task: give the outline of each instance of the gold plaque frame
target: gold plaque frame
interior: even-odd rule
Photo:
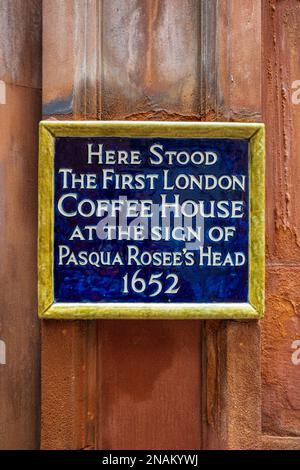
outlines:
[[[257,123],[147,122],[113,121],[41,121],[40,126],[39,183],[38,286],[39,318],[70,319],[122,319],[260,319],[264,313],[265,269],[265,137],[264,124]],[[116,136],[123,137],[220,138],[249,140],[249,301],[245,303],[176,303],[172,304],[158,303],[56,303],[54,297],[53,260],[54,256],[54,149],[55,137],[87,137]]]

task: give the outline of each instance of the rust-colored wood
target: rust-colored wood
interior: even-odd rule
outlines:
[[[101,321],[89,323],[89,341],[86,322],[59,322],[45,321],[43,325],[42,356],[42,448],[201,448],[201,326],[200,322],[137,322]],[[199,2],[195,0],[176,1],[89,1],[54,0],[44,3],[44,71],[43,100],[45,117],[81,119],[103,118],[108,119],[197,119],[199,106],[199,88],[198,75],[199,45],[197,40],[199,27]],[[57,64],[64,64],[64,78]]]
[[[254,449],[260,447],[261,416],[260,340],[260,327],[258,322],[208,321],[203,331],[203,393],[204,447],[211,449],[221,448],[226,449]],[[262,106],[261,99],[261,50],[262,46],[261,27],[261,2],[257,0],[250,1],[244,0],[238,2],[238,9],[236,0],[220,0],[216,5],[216,20],[215,39],[210,48],[210,61],[205,61],[202,76],[211,76],[213,85],[208,84],[206,88],[209,92],[208,98],[202,101],[208,109],[203,109],[202,115],[215,120],[248,121],[261,121]],[[213,67],[214,74],[206,68]]]
[[[300,438],[298,437],[284,437],[268,435],[263,435],[262,438],[262,448],[265,450],[299,450],[300,448]]]
[[[197,449],[201,447],[200,373],[200,333],[201,323],[194,321],[147,321],[143,322],[133,321],[106,321],[101,323],[101,345],[99,361],[101,365],[102,377],[101,393],[99,398],[101,413],[102,436],[98,446],[105,449]]]
[[[266,316],[262,323],[262,389],[263,393],[262,416],[263,433],[272,435],[275,437],[264,437],[263,441],[270,448],[300,448],[299,435],[300,402],[299,398],[300,380],[300,368],[292,362],[292,342],[300,339],[300,303],[299,292],[300,260],[299,237],[300,219],[298,191],[300,179],[299,148],[300,105],[293,102],[293,83],[300,79],[299,49],[300,45],[300,3],[295,0],[285,0],[279,1],[269,0],[264,2],[263,18],[264,24],[264,84],[263,88],[264,110],[267,132],[267,254],[268,258],[267,281],[267,307]]]
[[[293,83],[299,79],[300,6],[298,0],[126,0],[52,0],[44,2],[43,63],[43,101],[45,117],[65,119],[154,119],[260,121],[262,112],[267,125],[267,312],[262,323],[262,346],[260,358],[260,325],[256,322],[121,322],[117,321],[81,322],[44,322],[42,337],[42,448],[200,448],[233,448],[299,449],[299,367],[292,363],[292,342],[300,338],[299,309],[299,210],[296,190],[299,184],[298,144],[299,104],[292,103]],[[37,448],[39,439],[39,334],[36,313],[36,247],[37,123],[40,111],[41,61],[41,0],[2,0],[0,20],[0,81],[0,111],[1,187],[5,196],[1,204],[0,254],[3,268],[1,272],[0,339],[6,342],[6,364],[1,364],[0,396],[2,404],[0,416],[0,448]],[[260,359],[262,363],[262,440],[261,435],[261,390]]]
[[[206,412],[203,417],[205,421],[204,428],[204,447],[210,449],[256,449],[260,447],[261,422],[260,418],[261,408],[260,385],[260,330],[257,322],[211,322],[206,322],[203,339],[204,359],[204,364],[203,368],[206,388],[204,392],[205,403],[203,407]]]
[[[261,440],[261,411],[260,326],[259,322],[123,322],[113,321],[85,322],[43,322],[42,447],[47,448],[184,448],[199,447],[210,448],[240,449],[253,448],[298,448],[299,410],[297,369],[290,361],[290,346],[299,332],[298,293],[298,212],[297,199],[294,193],[298,183],[299,169],[296,158],[298,110],[289,100],[292,82],[298,79],[297,45],[299,41],[299,6],[297,0],[239,0],[165,0],[91,1],[54,0],[44,3],[44,75],[43,98],[45,118],[155,119],[260,121],[263,114],[267,124],[268,150],[267,238],[268,247],[267,314],[262,323],[263,435]]]
[[[96,397],[99,393],[98,348],[98,332],[96,322],[76,321],[47,321],[42,323],[42,406],[41,447],[45,449],[95,449],[98,441],[98,405]],[[93,119],[97,117],[98,84],[100,79],[92,80],[101,64],[101,52],[100,29],[101,19],[99,15],[101,2],[94,0],[75,2],[71,0],[53,0],[49,2],[43,2],[43,110],[44,118],[74,119]],[[53,350],[56,351],[59,368],[53,356]]]
[[[102,2],[103,19],[102,34],[103,71],[102,114],[103,118],[108,119],[159,120],[199,120],[199,102],[200,82],[199,78],[200,50],[199,34],[200,28],[200,2],[196,0],[130,0],[126,2],[113,0]]]
[[[39,447],[39,407],[40,403],[39,348],[39,323],[37,318],[36,271],[37,207],[37,153],[38,147],[37,130],[41,109],[40,71],[41,55],[41,10],[39,2],[32,0],[26,2],[2,0],[1,4],[0,25],[0,125],[1,129],[0,146],[0,185],[1,191],[0,214],[1,227],[0,232],[0,257],[1,261],[0,282],[0,340],[5,342],[6,350],[6,364],[0,363],[0,449],[35,449]]]
[[[7,83],[34,88],[41,88],[41,64],[42,60],[41,29],[41,20],[42,6],[40,0],[1,0],[0,29],[0,79]]]
[[[267,201],[268,205],[267,218],[267,250],[269,264],[299,265],[300,259],[300,248],[299,237],[300,225],[298,187],[300,178],[300,167],[298,155],[298,150],[300,139],[298,131],[300,124],[300,106],[292,101],[294,93],[299,86],[293,87],[293,83],[300,79],[300,64],[299,57],[300,35],[299,25],[300,17],[300,3],[296,0],[288,0],[276,1],[270,0],[264,2],[264,115],[266,123],[268,148],[268,172],[270,183],[267,188]]]
[[[300,436],[299,422],[300,414],[300,398],[299,394],[300,380],[299,365],[292,363],[292,355],[294,351],[292,347],[293,342],[300,339],[300,320],[299,316],[300,300],[299,284],[300,274],[300,267],[280,266],[269,266],[267,276],[268,289],[267,304],[267,315],[263,323],[262,348],[263,407],[263,431],[267,434],[273,434],[281,436]]]
[[[95,322],[79,322],[51,321],[43,323],[42,336],[42,419],[41,426],[42,448],[47,449],[71,449],[94,448],[96,437],[95,419],[97,414],[95,408],[98,377],[91,374],[96,370],[97,362],[97,345]]]
[[[200,322],[102,322],[100,329],[101,344],[102,398],[102,442],[98,445],[105,448],[149,448],[166,449],[201,448],[201,387],[200,383],[201,355]],[[121,3],[117,0],[103,2],[102,49],[102,116],[106,119],[161,119],[172,120],[199,119],[199,35],[200,15],[199,2],[193,0],[151,1],[130,1]]]

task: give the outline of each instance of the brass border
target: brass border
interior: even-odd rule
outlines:
[[[257,319],[262,317],[264,313],[265,271],[265,136],[264,125],[260,123],[152,122],[107,121],[41,121],[40,126],[39,176],[39,225],[38,248],[38,282],[39,318],[74,319],[116,318],[131,319]],[[54,191],[54,147],[55,137],[76,136],[165,137],[231,138],[249,140],[249,192],[249,299],[249,303],[218,303],[214,304],[186,303],[167,304],[161,303],[150,304],[138,303],[54,303],[53,270]]]

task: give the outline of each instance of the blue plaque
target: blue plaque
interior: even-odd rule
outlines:
[[[264,189],[263,126],[259,124],[145,123],[75,123],[43,122],[41,128],[40,172],[39,276],[40,317],[47,318],[256,318],[262,316],[264,299]]]

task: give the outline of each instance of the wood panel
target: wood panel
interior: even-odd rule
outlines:
[[[41,401],[42,405],[41,436],[42,449],[87,449],[95,447],[96,434],[96,419],[98,418],[95,407],[96,401],[96,389],[98,392],[98,377],[92,373],[97,369],[97,343],[95,322],[65,321],[55,321],[43,322],[42,335],[42,390]]]
[[[125,2],[113,0],[103,2],[103,23],[102,32],[103,74],[102,111],[104,119],[124,119],[147,120],[151,119],[182,120],[199,120],[199,96],[200,84],[199,80],[200,46],[199,36],[200,26],[200,3],[196,0],[132,0]]]
[[[152,9],[142,2],[130,1],[120,9],[115,2],[73,2],[69,1],[45,5],[45,42],[52,47],[45,47],[45,86],[44,97],[45,113],[52,117],[92,118],[169,119],[261,120],[262,107],[261,90],[264,92],[264,112],[271,144],[268,162],[269,181],[275,181],[268,189],[268,249],[269,263],[267,291],[267,315],[263,323],[263,381],[264,385],[263,422],[265,432],[294,435],[298,433],[297,374],[293,374],[286,349],[297,333],[297,268],[297,213],[296,198],[290,198],[298,182],[298,169],[292,144],[298,113],[287,101],[290,82],[297,79],[297,64],[296,55],[298,2],[264,2],[263,26],[265,45],[264,63],[261,62],[261,2],[242,0],[237,10],[235,0],[192,2],[184,3],[184,12],[178,16],[182,3],[166,2],[151,2]],[[158,448],[157,437],[164,446],[175,441],[176,431],[163,439],[155,429],[169,427],[168,413],[161,399],[179,371],[185,369],[184,355],[175,353],[172,365],[157,377],[153,376],[156,365],[149,357],[147,348],[141,350],[129,338],[136,338],[137,344],[155,345],[156,324],[105,322],[91,323],[87,332],[85,323],[68,323],[62,326],[47,322],[44,333],[44,446],[122,447],[128,445],[138,448],[146,442]],[[203,369],[204,446],[210,448],[252,448],[260,446],[260,327],[258,323],[208,322],[204,328]],[[164,55],[162,51],[171,47],[174,31],[169,29],[169,19],[178,24],[192,24],[191,28],[179,26],[180,38],[188,52],[184,63],[190,79],[184,80],[180,70],[176,73],[177,51]],[[189,412],[190,439],[185,446],[199,442],[200,391],[191,385],[188,399],[196,413]],[[51,348],[60,348],[55,335],[63,328],[65,337],[64,345],[71,357],[64,356],[58,379],[65,387],[56,388],[51,356]],[[68,406],[69,395],[73,397],[71,406],[80,407],[81,425],[73,418],[65,419],[66,427],[60,428],[61,414],[56,412]],[[163,337],[170,338],[175,350],[182,348],[181,323],[169,325]],[[54,33],[57,8],[68,10],[67,20],[61,15],[60,26],[71,40],[66,40],[62,48],[58,35]],[[187,334],[195,368],[200,350],[198,336],[192,331]],[[145,431],[140,417],[155,416],[154,407],[161,411],[162,422],[153,421]],[[135,350],[146,360],[149,376],[144,376],[135,357]],[[53,64],[57,56],[65,68],[63,81]],[[134,371],[143,376],[143,385],[134,391]],[[56,403],[51,420],[47,419],[55,391]],[[264,436],[262,445],[275,445],[277,441]],[[182,390],[178,389],[173,400],[182,403]],[[149,377],[153,377],[151,401],[148,399]],[[165,76],[162,65],[172,70],[172,77]],[[124,357],[115,344],[116,337],[123,346]],[[161,347],[161,354],[168,357],[168,346]],[[52,438],[58,429],[63,429],[59,439]],[[85,29],[86,18],[93,18],[89,28]],[[289,62],[284,62],[285,51],[290,51]],[[282,386],[288,376],[293,386]],[[192,371],[185,380],[191,384]],[[119,24],[127,24],[129,28],[119,28]],[[263,88],[261,70],[265,70]],[[192,323],[183,328],[193,328]]]
[[[267,250],[268,262],[267,283],[268,287],[266,316],[262,323],[262,361],[263,401],[262,414],[263,432],[275,436],[263,438],[265,442],[274,448],[300,448],[299,440],[290,436],[300,436],[299,422],[300,414],[299,388],[300,384],[299,366],[292,363],[293,341],[300,339],[299,302],[299,270],[300,266],[299,235],[300,219],[297,192],[300,181],[300,168],[298,154],[299,139],[298,130],[300,123],[300,105],[293,101],[293,94],[297,90],[292,86],[300,77],[300,63],[299,58],[300,36],[299,26],[300,18],[300,5],[296,0],[264,1],[263,19],[264,25],[264,117],[267,128],[267,172],[268,176],[267,195]]]
[[[267,247],[269,264],[299,264],[300,258],[299,229],[300,231],[299,199],[296,195],[300,180],[300,165],[297,156],[300,139],[298,131],[300,124],[300,105],[293,101],[293,93],[297,91],[297,83],[293,89],[294,82],[300,81],[300,64],[299,55],[300,33],[299,29],[300,11],[300,4],[295,0],[272,1],[264,2],[264,43],[264,104],[268,146],[268,172],[271,184],[268,185],[267,200],[269,210],[267,212]]]
[[[199,448],[201,444],[201,326],[200,322],[134,322],[106,321],[90,322],[87,332],[86,322],[60,322],[44,321],[43,326],[42,371],[42,448]],[[194,0],[169,0],[148,2],[132,0],[126,2],[108,1],[92,1],[53,0],[44,4],[44,66],[43,103],[45,116],[53,118],[158,119],[197,119],[199,85],[197,75],[199,55],[197,36],[199,32],[199,2]],[[65,64],[63,79],[57,64]],[[181,64],[182,60],[188,73],[184,73]]]
[[[260,326],[258,322],[211,321],[206,323],[203,332],[203,374],[204,448],[214,449],[218,448],[231,449],[254,449],[260,447],[261,415],[260,337]],[[201,76],[211,77],[206,86],[205,96],[202,102],[208,109],[202,109],[202,115],[214,120],[249,121],[260,122],[262,113],[261,52],[262,44],[261,21],[261,2],[257,0],[220,0],[216,2],[203,2],[202,7],[207,9],[209,4],[215,3],[216,25],[214,40],[207,51],[209,60],[202,59]]]
[[[99,363],[102,371],[102,385],[99,398],[102,420],[102,429],[99,447],[106,449],[199,449],[201,442],[200,377],[201,373],[200,362],[201,351],[200,336],[201,327],[200,322],[190,321],[132,321],[106,321],[100,326],[101,344]]]
[[[201,361],[200,322],[147,322],[143,325],[139,322],[102,322],[100,333],[102,339],[101,352],[102,387],[103,393],[102,410],[102,447],[107,448],[127,448],[180,449],[199,448],[201,444],[201,390],[200,381]],[[199,120],[199,50],[200,4],[194,0],[153,0],[148,2],[133,0],[121,3],[117,0],[103,2],[102,47],[102,87],[101,98],[103,119],[159,120]]]
[[[262,351],[263,403],[263,429],[265,433],[283,436],[300,436],[299,420],[300,416],[300,401],[299,392],[300,382],[299,365],[292,363],[292,355],[294,351],[292,347],[294,341],[300,340],[300,320],[299,316],[300,302],[299,287],[300,267],[279,266],[269,267],[267,275],[268,288],[267,307],[267,315],[263,322]]]
[[[41,0],[1,0],[0,31],[0,78],[7,83],[36,88],[41,88],[41,63],[42,59],[41,52]]]
[[[43,449],[88,449],[96,448],[101,425],[96,397],[101,392],[99,388],[98,349],[98,330],[96,322],[76,321],[44,321],[42,325],[42,408],[41,445]],[[95,119],[98,115],[98,96],[101,76],[96,75],[101,66],[101,2],[97,0],[53,0],[43,2],[43,112],[44,118],[72,119]],[[59,369],[55,358],[59,359]]]
[[[299,184],[299,165],[297,161],[297,127],[299,123],[299,104],[292,103],[293,83],[299,79],[299,3],[295,0],[218,0],[129,0],[125,2],[102,0],[53,0],[44,3],[44,76],[43,93],[44,115],[50,118],[99,119],[261,120],[263,90],[263,114],[267,125],[268,147],[267,240],[268,253],[267,313],[262,325],[263,433],[262,448],[299,448],[299,375],[291,360],[293,339],[300,339],[299,310],[299,214],[296,189]],[[42,408],[42,444],[44,448],[167,448],[194,448],[200,446],[202,426],[204,431],[203,446],[207,448],[252,448],[260,446],[260,326],[255,322],[199,322],[49,322],[43,325]],[[35,240],[36,236],[36,124],[39,118],[41,74],[40,21],[41,12],[39,0],[2,0],[0,23],[0,70],[1,90],[0,119],[5,131],[1,138],[1,186],[9,196],[1,201],[1,256],[4,268],[0,281],[4,294],[1,298],[1,320],[0,339],[6,340],[7,364],[1,364],[0,396],[5,398],[6,407],[1,411],[0,448],[35,448],[38,441],[38,330],[36,318]],[[264,41],[264,55],[261,63],[262,31]],[[261,30],[261,5],[264,10]]]
[[[39,351],[39,323],[37,318],[36,271],[37,207],[37,129],[41,108],[40,74],[41,52],[41,10],[39,2],[30,0],[25,3],[17,0],[8,1],[1,1],[0,29],[0,124],[1,128],[0,147],[0,185],[1,189],[0,210],[0,255],[1,263],[0,286],[0,340],[5,342],[6,358],[0,365],[1,380],[0,385],[1,408],[0,415],[0,449],[34,449],[39,447],[39,406],[40,402]]]
[[[262,448],[265,450],[299,450],[300,446],[300,438],[298,437],[284,437],[268,435],[263,435],[262,440]]]

